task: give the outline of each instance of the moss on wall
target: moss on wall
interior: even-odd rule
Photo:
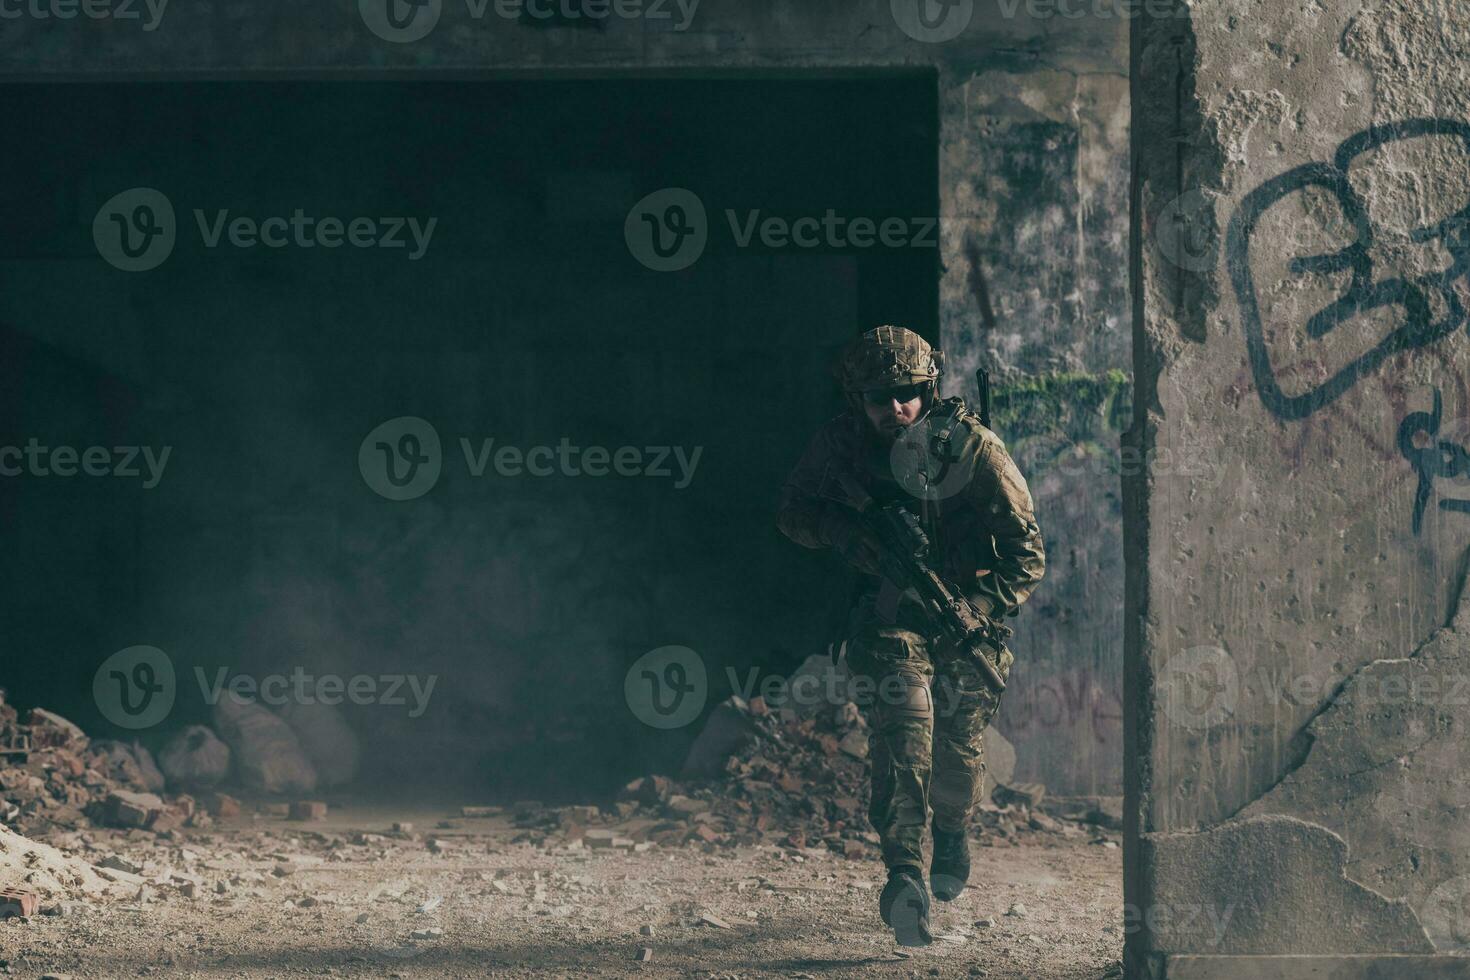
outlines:
[[[1062,372],[1026,377],[1016,381],[998,384],[993,392],[992,425],[1017,455],[1024,455],[1031,466],[1044,468],[1061,453],[1117,454],[1119,436],[1131,417],[1132,384],[1125,372],[1116,369],[1097,374]]]

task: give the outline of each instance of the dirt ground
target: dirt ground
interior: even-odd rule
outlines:
[[[110,869],[119,897],[110,902],[83,899],[42,901],[47,914],[0,923],[0,973],[21,977],[119,978],[132,976],[235,978],[317,976],[418,978],[504,976],[788,977],[969,976],[1054,979],[1119,977],[1123,922],[1120,849],[1060,835],[1040,835],[1036,844],[975,846],[972,886],[955,904],[936,903],[934,946],[901,951],[876,914],[883,867],[875,860],[848,860],[825,849],[664,847],[645,843],[642,850],[531,842],[504,817],[465,819],[447,809],[413,812],[346,806],[311,824],[248,815],[204,831],[181,830],[164,839],[139,831],[89,830],[56,843],[94,865],[114,855],[137,871]],[[398,821],[412,822],[412,830],[391,832]]]

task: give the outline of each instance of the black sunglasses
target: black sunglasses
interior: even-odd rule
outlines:
[[[897,387],[872,390],[863,393],[864,400],[871,405],[886,405],[893,401],[901,403],[906,403],[923,395],[928,386],[924,382]]]

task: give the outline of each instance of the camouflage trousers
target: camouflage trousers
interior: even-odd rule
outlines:
[[[999,696],[986,685],[978,669],[952,647],[925,634],[925,626],[906,615],[904,606],[891,624],[877,614],[871,596],[857,604],[849,633],[848,661],[854,680],[854,696],[868,721],[872,787],[869,819],[881,840],[883,861],[888,868],[907,863],[923,869],[923,841],[932,808],[934,826],[948,832],[967,829],[970,816],[981,795],[985,771],[983,733],[999,706]],[[1009,650],[1003,650],[998,671],[1006,677],[1014,658]]]

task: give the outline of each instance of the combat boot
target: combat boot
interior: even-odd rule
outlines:
[[[908,947],[928,946],[933,940],[929,920],[929,897],[920,869],[911,865],[900,865],[890,869],[888,881],[880,896],[880,912],[884,922],[893,928],[898,945]]]
[[[931,863],[931,885],[935,898],[945,902],[952,901],[962,893],[967,884],[970,871],[970,859],[967,832],[963,829],[956,832],[946,832],[935,826],[933,830],[933,851]]]

